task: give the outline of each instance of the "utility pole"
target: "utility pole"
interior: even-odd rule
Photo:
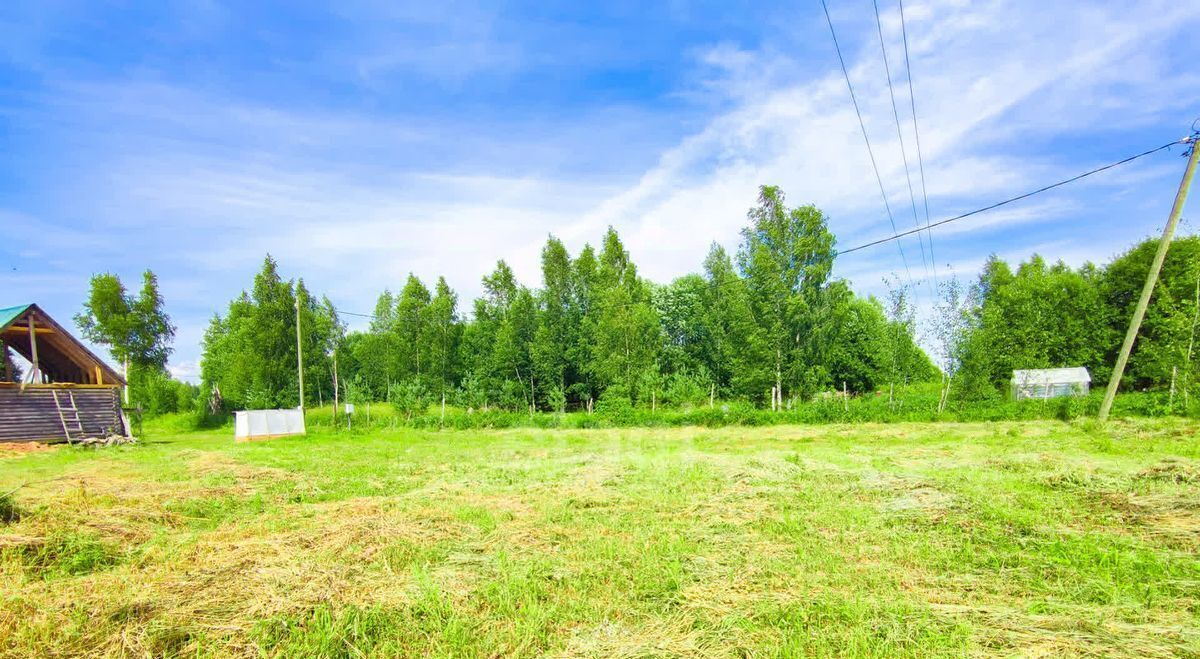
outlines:
[[[1191,146],[1187,164],[1171,211],[1128,330],[1121,348],[1100,409],[1098,417],[1101,422],[1106,421],[1110,411],[1134,343],[1141,325],[1169,246],[1186,202],[1200,152],[1197,148],[1198,133],[1180,141]]]
[[[297,295],[295,299],[296,323],[297,357],[298,372],[299,392],[299,408],[302,413],[304,410],[304,384],[301,333],[300,306],[299,292],[297,289]]]

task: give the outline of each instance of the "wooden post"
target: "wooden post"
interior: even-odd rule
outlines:
[[[843,384],[843,392],[844,410],[848,413],[848,403],[849,399],[848,394],[848,386],[846,381],[844,379]]]
[[[1100,409],[1098,417],[1101,422],[1106,421],[1110,411],[1122,377],[1168,250],[1187,198],[1197,163],[1200,158],[1196,135],[1185,139],[1185,143],[1190,144],[1190,156],[1171,211],[1136,307],[1126,335],[1122,345]]]
[[[1176,382],[1178,366],[1172,366],[1172,375],[1169,393],[1169,409],[1174,410],[1174,401],[1176,389]]]
[[[31,363],[30,382],[34,384],[40,384],[40,377],[41,377],[35,327],[34,313],[30,312],[28,320],[30,342],[32,359]]]
[[[8,346],[3,340],[0,340],[0,357],[3,361],[4,373],[4,382],[12,382],[12,365],[9,357]]]
[[[333,419],[336,423],[336,419],[339,403],[339,386],[337,366],[336,349],[333,355],[333,380],[334,396]]]
[[[710,409],[713,409],[715,400],[715,382],[710,385]]]
[[[301,319],[300,314],[300,310],[299,287],[297,287],[297,294],[295,298],[296,324],[297,355],[297,359],[299,390],[299,408],[303,413],[304,407],[304,381],[303,372]]]
[[[445,414],[446,404],[445,392],[443,390],[441,397],[441,417],[440,424],[444,425]]]

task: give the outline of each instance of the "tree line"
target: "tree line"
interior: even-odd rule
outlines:
[[[289,312],[298,290],[302,305],[307,396],[312,403],[332,399],[335,371],[340,395],[354,400],[387,400],[404,409],[419,410],[440,401],[469,408],[543,411],[592,410],[596,405],[643,406],[701,404],[711,400],[740,399],[784,407],[824,390],[873,391],[886,385],[935,378],[937,371],[915,340],[913,319],[889,313],[877,299],[857,297],[846,282],[830,277],[836,252],[826,216],[814,206],[789,207],[780,188],[763,186],[734,255],[714,243],[700,271],[660,286],[643,278],[616,230],[609,227],[597,248],[587,244],[574,256],[558,238],[549,237],[541,252],[542,281],[536,289],[519,282],[503,259],[481,280],[483,292],[465,311],[455,293],[442,277],[431,288],[411,274],[398,293],[382,291],[367,330],[348,332],[328,300],[315,301],[300,283],[281,280],[276,262],[268,256],[252,287],[212,321],[204,340],[203,379],[233,406],[295,405],[297,393],[294,313]]]
[[[205,404],[229,409],[291,407],[298,403],[296,320],[300,321],[306,403],[388,401],[404,412],[417,415],[440,401],[466,408],[541,411],[593,410],[597,406],[692,406],[739,399],[770,409],[837,392],[895,397],[913,382],[941,382],[941,407],[1004,395],[1013,369],[1087,366],[1098,386],[1105,383],[1156,246],[1148,239],[1101,268],[1088,263],[1077,269],[1036,255],[1014,267],[993,255],[973,283],[944,279],[930,308],[918,317],[912,285],[890,276],[884,298],[856,296],[848,282],[831,276],[836,255],[827,217],[813,205],[789,207],[780,188],[763,186],[733,255],[714,242],[698,271],[660,285],[644,279],[616,231],[610,227],[596,249],[587,244],[575,255],[551,235],[541,251],[541,285],[523,285],[503,259],[482,280],[483,294],[466,306],[442,277],[431,288],[411,273],[398,293],[383,290],[366,329],[350,332],[330,299],[312,294],[301,280],[284,280],[270,255],[250,287],[213,318],[204,336],[201,373]],[[1185,402],[1200,393],[1196,335],[1200,319],[1200,237],[1187,237],[1173,243],[1129,367],[1126,388],[1171,388]],[[129,297],[112,274],[94,277],[90,300],[77,320],[89,338],[109,345],[118,361],[128,360],[152,378],[140,384],[142,398],[171,398],[160,391],[172,330],[150,272],[140,297]],[[153,350],[141,349],[138,336],[158,337]],[[195,391],[175,388],[181,407]]]
[[[1101,268],[1089,263],[1074,269],[1061,262],[1051,264],[1037,254],[1014,268],[994,255],[986,263],[962,306],[963,328],[953,348],[952,370],[958,373],[966,399],[996,395],[997,388],[1009,380],[1013,369],[1088,366],[1095,384],[1106,385],[1158,244],[1157,239],[1146,239]],[[1185,405],[1200,392],[1200,367],[1197,363],[1197,335],[1200,328],[1200,235],[1176,239],[1171,245],[1122,383],[1124,389],[1173,391]]]

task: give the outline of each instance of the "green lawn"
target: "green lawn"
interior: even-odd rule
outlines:
[[[1142,420],[1109,426],[1047,422],[695,429],[543,430],[447,432],[400,430],[367,436],[330,434],[235,445],[229,431],[150,437],[139,445],[92,451],[67,448],[0,458],[0,493],[21,486],[10,498],[17,517],[0,525],[0,652],[10,656],[699,656],[874,656],[1051,655],[1200,656],[1200,443],[1195,420]]]

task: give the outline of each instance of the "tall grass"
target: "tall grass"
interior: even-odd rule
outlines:
[[[1200,508],[1200,455],[1196,422],[1177,418],[1091,423],[1035,422],[575,430],[309,432],[308,437],[236,444],[227,430],[152,435],[146,442],[99,451],[53,450],[0,459],[0,491],[17,490],[22,516],[0,530],[0,657],[481,657],[852,656],[923,657],[1002,656],[1194,656],[1200,644]]]
[[[916,385],[900,391],[892,400],[882,394],[797,402],[780,411],[772,411],[739,401],[717,401],[711,406],[704,404],[675,408],[661,407],[654,409],[624,405],[598,406],[594,414],[580,411],[563,413],[498,410],[470,410],[454,406],[431,406],[424,413],[413,415],[400,413],[386,402],[359,403],[352,418],[330,405],[306,409],[306,424],[309,429],[356,433],[397,428],[439,429],[534,428],[582,429],[586,428],[699,426],[706,427],[787,425],[796,424],[936,422],[986,422],[1054,419],[1068,421],[1097,415],[1104,392],[1094,391],[1087,396],[1040,400],[1014,400],[998,395],[990,399],[955,402],[939,413],[938,406],[939,391],[936,385]],[[1116,417],[1150,417],[1170,415],[1165,392],[1131,392],[1118,395],[1112,414]],[[154,433],[184,432],[194,429],[219,427],[231,423],[233,417],[207,418],[201,424],[194,415],[165,415],[146,421],[147,427]],[[1191,416],[1200,415],[1200,405],[1191,411]]]

